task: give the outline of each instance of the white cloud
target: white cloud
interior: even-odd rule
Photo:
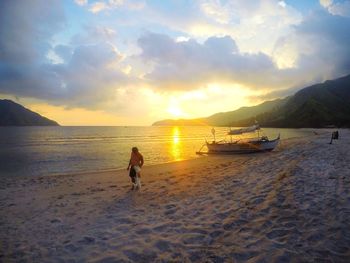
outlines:
[[[88,0],[74,0],[74,2],[78,5],[83,6],[88,4]]]
[[[334,0],[319,0],[320,4],[324,7],[327,8],[332,5],[333,1]]]
[[[113,6],[118,6],[123,5],[125,1],[123,0],[109,0],[109,4]]]
[[[230,22],[230,18],[232,14],[230,14],[230,11],[228,7],[221,5],[220,1],[218,0],[213,0],[209,1],[206,1],[202,3],[200,3],[200,7],[204,14],[216,21],[222,24],[227,24]]]
[[[350,46],[350,19],[346,17],[332,15],[326,12],[315,12],[304,19],[299,25],[295,26],[293,31],[287,36],[280,38],[275,47],[274,54],[281,66],[292,67],[299,73],[297,77],[307,83],[326,80],[342,76],[350,73],[350,51],[348,47]]]
[[[334,4],[330,7],[329,8],[330,13],[335,14],[333,15],[338,15],[343,16],[350,17],[350,1],[346,1],[348,2],[340,3],[336,3]]]
[[[109,8],[108,4],[104,2],[96,2],[90,6],[89,11],[93,13],[98,13]]]
[[[145,75],[145,80],[150,82],[154,87],[167,90],[189,90],[198,88],[209,83],[226,83],[230,82],[243,84],[247,86],[252,86],[256,88],[270,87],[284,85],[286,80],[276,76],[278,70],[269,56],[262,53],[249,54],[240,52],[237,47],[235,42],[230,36],[220,37],[213,37],[209,38],[202,44],[192,39],[183,42],[179,42],[165,35],[150,33],[139,39],[139,45],[142,50],[140,58],[154,66],[152,71]]]
[[[350,1],[347,0],[342,2],[330,0],[320,0],[320,4],[330,13],[334,15],[344,16],[346,17],[350,17]]]
[[[109,0],[107,1],[102,1],[96,2],[90,6],[89,11],[96,14],[97,13],[108,10],[112,10],[118,8],[123,7],[127,9],[134,10],[139,10],[145,7],[145,2],[140,1],[136,1],[116,0]]]
[[[211,0],[191,1],[184,12],[175,10],[170,13],[159,10],[157,6],[152,6],[153,11],[147,19],[154,23],[160,23],[177,32],[183,32],[194,38],[204,39],[213,36],[219,36],[228,35],[235,39],[236,42],[242,51],[255,53],[260,52],[271,54],[276,40],[290,32],[292,26],[298,24],[302,19],[302,14],[284,1],[270,0],[259,1],[257,0],[244,1],[234,0],[227,1]]]
[[[278,4],[279,5],[284,8],[288,5],[283,1],[279,1]]]

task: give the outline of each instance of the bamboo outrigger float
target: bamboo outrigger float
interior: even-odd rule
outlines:
[[[212,133],[214,137],[214,141],[205,143],[197,154],[238,154],[251,153],[271,151],[278,145],[280,138],[280,134],[275,140],[269,140],[267,136],[260,136],[259,132],[260,128],[258,124],[249,127],[238,129],[233,130],[231,129],[227,134],[231,136],[230,142],[225,141],[225,140],[217,142],[215,139],[215,128],[212,129]],[[232,138],[233,135],[240,135],[246,133],[256,132],[258,130],[258,137],[253,139],[237,139],[233,141]],[[200,152],[205,145],[209,152]]]

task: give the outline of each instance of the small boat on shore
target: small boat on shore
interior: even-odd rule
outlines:
[[[231,140],[229,141],[224,140],[216,142],[215,137],[215,128],[212,129],[212,133],[214,137],[214,141],[210,142],[206,142],[201,149],[206,146],[209,152],[203,152],[199,151],[197,154],[209,153],[210,154],[236,154],[251,153],[271,151],[278,145],[280,139],[280,135],[275,139],[269,140],[267,136],[260,136],[259,132],[260,128],[258,124],[249,127],[231,130],[227,134],[231,136]],[[232,140],[232,136],[236,136],[241,135],[245,133],[250,133],[258,131],[258,135],[257,138],[249,138],[239,139]]]

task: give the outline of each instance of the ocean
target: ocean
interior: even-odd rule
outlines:
[[[126,168],[130,157],[131,148],[136,145],[145,158],[145,165],[151,165],[200,157],[196,154],[206,140],[212,141],[211,127],[200,126],[196,127],[105,127],[63,127],[0,127],[0,176],[41,176],[84,172]],[[280,133],[282,139],[304,136],[311,134],[311,130],[305,129],[279,129],[265,128],[262,133],[274,139]],[[224,139],[228,128],[216,128],[216,140]]]

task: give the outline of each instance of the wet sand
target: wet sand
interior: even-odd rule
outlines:
[[[329,145],[330,132],[308,137],[283,140],[274,152],[263,154],[220,156],[204,156],[198,159],[145,167],[142,172],[142,191],[131,191],[127,170],[33,178],[1,179],[0,192],[0,261],[7,262],[298,262],[350,262],[350,130],[340,130],[340,139]]]

